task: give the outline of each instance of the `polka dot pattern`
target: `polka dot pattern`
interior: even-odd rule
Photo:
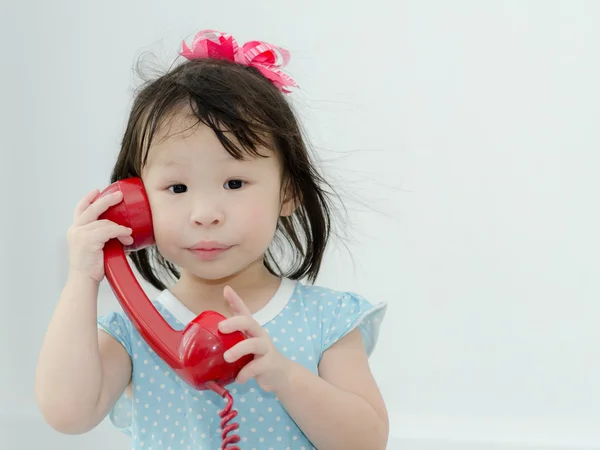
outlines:
[[[123,394],[108,416],[114,426],[130,436],[133,449],[192,449],[219,450],[221,442],[221,434],[219,413],[225,404],[224,400],[211,391],[197,391],[186,384],[150,349],[123,312],[114,312],[98,318],[98,325],[121,343],[131,357],[133,366],[131,395]],[[263,325],[282,354],[318,374],[318,365],[324,351],[356,327],[360,327],[369,355],[373,350],[386,309],[386,304],[373,305],[359,295],[315,286],[307,286],[297,283],[293,294],[278,315]],[[272,393],[262,391],[253,379],[244,385],[234,384],[227,386],[234,397],[234,407],[239,413],[234,420],[240,427],[236,432],[241,438],[241,447],[245,449],[314,449],[311,443]],[[185,325],[173,317],[160,303],[154,302],[157,309],[174,329],[182,330]]]

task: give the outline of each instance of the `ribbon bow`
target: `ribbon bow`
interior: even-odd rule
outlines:
[[[190,60],[208,58],[229,60],[239,64],[255,67],[283,93],[290,93],[289,87],[298,87],[297,83],[279,68],[288,64],[291,54],[285,49],[260,41],[249,41],[240,48],[232,35],[213,30],[202,30],[196,34],[193,40],[191,49],[183,41],[181,55]]]

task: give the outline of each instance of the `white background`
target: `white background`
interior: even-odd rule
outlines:
[[[360,292],[372,300],[390,303],[372,366],[388,405],[391,422],[390,449],[425,450],[512,450],[524,448],[600,449],[600,328],[597,324],[600,313],[599,121],[600,117],[600,1],[384,1],[201,1],[3,1],[0,13],[0,104],[1,262],[2,310],[0,317],[0,449],[127,449],[127,440],[106,422],[87,435],[73,437],[57,434],[41,420],[34,401],[33,380],[38,352],[66,272],[65,234],[77,200],[89,190],[106,186],[130,106],[134,63],[149,51],[162,69],[172,62],[181,43],[203,27],[232,32],[240,43],[258,38],[287,48],[293,53],[289,71],[303,87],[293,100],[327,171],[347,199],[352,223],[349,253],[339,244],[327,260],[319,284]],[[107,290],[103,290],[100,313],[117,306]]]

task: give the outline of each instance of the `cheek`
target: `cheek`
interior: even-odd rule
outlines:
[[[180,247],[182,243],[180,238],[182,228],[173,217],[168,215],[163,210],[157,214],[153,214],[153,224],[156,247],[162,256],[172,263],[179,264],[178,256]]]
[[[153,216],[153,223],[155,236],[159,237],[164,239],[164,236],[174,235],[174,233],[182,227],[178,227],[175,220],[173,220],[173,216],[168,216],[164,214],[159,215]]]
[[[165,240],[165,237],[177,235],[177,230],[180,230],[181,226],[175,219],[176,215],[171,211],[169,203],[159,202],[155,200],[150,202],[152,213],[152,217],[154,233],[155,237],[159,244]]]
[[[236,221],[244,234],[263,235],[270,238],[275,231],[279,214],[279,210],[278,199],[269,199],[268,201],[256,202],[257,201],[247,202],[240,206],[238,212]]]

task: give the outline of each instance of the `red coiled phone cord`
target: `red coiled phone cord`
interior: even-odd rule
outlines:
[[[220,424],[222,431],[222,450],[240,450],[239,446],[229,444],[234,444],[240,441],[240,437],[236,434],[228,436],[229,433],[239,428],[239,424],[235,423],[227,423],[237,416],[237,411],[232,409],[233,405],[233,399],[229,391],[213,381],[211,381],[205,384],[210,389],[227,400],[227,404],[223,410],[219,414],[222,420]]]

